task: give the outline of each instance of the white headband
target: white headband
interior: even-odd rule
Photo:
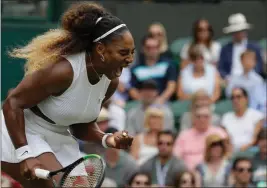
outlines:
[[[114,32],[119,29],[127,25],[125,24],[121,24],[117,26],[108,31],[101,36],[95,39],[93,42],[97,42],[102,39]],[[101,18],[99,21],[103,18],[99,17]],[[96,24],[98,21],[97,19]]]
[[[100,21],[101,21],[103,17],[100,17],[96,20],[95,25]]]

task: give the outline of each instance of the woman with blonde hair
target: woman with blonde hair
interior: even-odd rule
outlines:
[[[225,141],[218,135],[216,134],[212,134],[207,137],[206,142],[204,158],[204,162],[196,167],[197,174],[198,180],[202,187],[212,187],[225,186],[227,183],[228,176],[230,171],[230,164],[227,159],[227,149]]]
[[[211,99],[207,93],[204,89],[201,89],[197,91],[192,95],[191,102],[190,111],[188,112],[186,112],[182,115],[180,123],[180,131],[192,127],[192,120],[191,122],[193,112],[198,108],[204,106],[209,106],[211,109],[213,111],[215,107],[212,102]],[[220,122],[220,116],[216,114],[214,112],[212,114],[211,121],[212,125],[219,126]]]
[[[52,186],[51,181],[37,179],[34,172],[36,168],[43,168],[50,171],[55,171],[72,163],[81,157],[78,144],[74,137],[86,141],[94,141],[106,147],[128,149],[132,142],[133,138],[121,131],[113,134],[106,134],[99,130],[96,121],[103,103],[112,96],[118,85],[118,78],[121,74],[123,68],[128,66],[133,60],[134,44],[133,38],[127,26],[118,18],[107,12],[104,8],[97,4],[88,2],[82,2],[71,6],[63,15],[60,28],[48,32],[36,37],[27,45],[21,48],[15,49],[10,53],[12,57],[26,59],[26,75],[16,88],[9,92],[8,96],[3,105],[1,138],[2,144],[1,166],[2,170],[21,183],[25,187],[32,187],[47,188]]]
[[[143,133],[138,134],[134,140],[130,152],[132,156],[136,159],[138,164],[141,165],[147,161],[149,159],[154,156],[158,154],[157,141],[157,137],[159,132],[162,130],[164,121],[164,115],[163,111],[159,109],[154,107],[149,107],[145,112],[145,118],[144,125],[147,130]]]

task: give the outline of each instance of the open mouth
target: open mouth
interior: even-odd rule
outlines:
[[[116,77],[120,77],[122,73],[123,68],[122,67],[118,67],[115,71],[115,73]]]

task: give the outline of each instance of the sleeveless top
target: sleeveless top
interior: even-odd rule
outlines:
[[[64,93],[59,96],[50,96],[41,102],[37,105],[43,114],[55,122],[54,126],[68,126],[73,124],[90,122],[96,119],[100,112],[101,106],[111,80],[110,80],[104,75],[102,76],[100,81],[93,85],[89,82],[87,73],[85,55],[85,51],[80,53],[64,57],[70,62],[74,74],[72,82],[68,89]],[[51,126],[50,122],[46,124]]]
[[[149,145],[144,143],[144,134],[141,134],[140,137],[140,146],[138,159],[137,161],[138,165],[140,165],[144,164],[147,160],[153,157],[158,154],[158,148],[154,146]]]
[[[202,177],[202,187],[212,187],[225,186],[226,184],[229,173],[229,168],[230,166],[228,161],[226,160],[224,160],[217,171],[217,173],[215,174],[213,174],[206,163],[205,162],[199,165],[197,168],[200,173]]]
[[[203,76],[198,78],[195,78],[193,74],[193,64],[190,64],[184,68],[181,73],[181,79],[182,87],[185,93],[188,94],[192,94],[199,90],[200,89],[205,89],[209,95],[210,97],[211,95],[212,97],[215,86],[215,80],[216,70],[213,65],[205,64],[204,67],[205,71]]]

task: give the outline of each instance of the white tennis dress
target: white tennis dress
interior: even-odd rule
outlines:
[[[93,85],[89,82],[86,68],[85,53],[84,52],[65,57],[72,66],[74,74],[72,83],[68,89],[61,95],[57,97],[51,96],[41,102],[37,105],[43,114],[55,122],[57,124],[52,124],[34,114],[31,110],[27,109],[24,110],[26,135],[28,143],[32,150],[35,157],[43,153],[50,152],[54,153],[56,157],[63,167],[70,164],[81,157],[77,141],[75,139],[68,131],[69,125],[80,123],[85,123],[90,122],[96,119],[100,113],[101,105],[107,91],[110,81],[104,74],[101,79],[97,84]],[[15,150],[7,130],[3,114],[3,112],[1,113],[2,119],[1,127],[2,149],[1,161],[12,163],[19,163],[15,156]]]

